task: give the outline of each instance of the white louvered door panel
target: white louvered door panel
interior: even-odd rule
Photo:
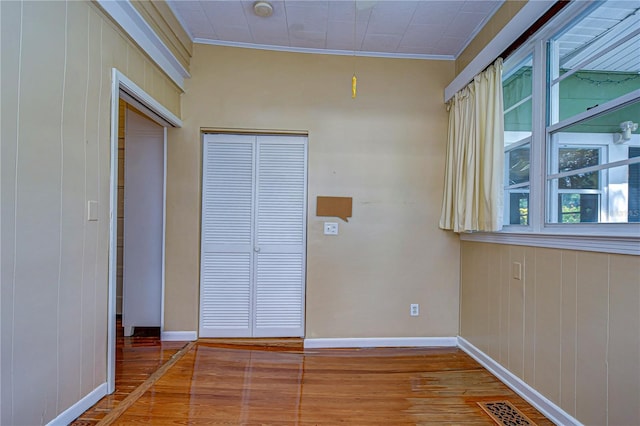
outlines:
[[[252,307],[253,241],[255,146],[255,137],[249,136],[219,135],[204,135],[203,158],[201,284],[200,299],[200,337],[250,337],[252,333]]]
[[[304,336],[304,316],[306,240],[306,176],[307,150],[306,137],[290,136],[205,135],[203,153],[202,244],[201,256],[200,337],[285,337]]]
[[[253,335],[257,337],[304,336],[305,249],[306,245],[306,163],[307,152],[306,137],[259,136],[257,148],[257,173],[255,221],[255,243],[256,247],[254,308],[255,316]]]

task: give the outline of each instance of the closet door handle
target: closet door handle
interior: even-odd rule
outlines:
[[[255,248],[254,246],[254,250],[257,254],[258,253],[260,252],[260,248],[256,246]]]

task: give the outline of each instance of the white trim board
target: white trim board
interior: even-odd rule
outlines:
[[[139,109],[150,118],[162,126],[182,127],[182,121],[174,114],[154,98],[148,94],[139,86],[127,77],[121,72],[113,67],[112,85],[117,85],[117,91],[111,96],[121,97],[126,101]]]
[[[556,1],[540,1],[528,1],[522,8],[505,26],[455,78],[445,89],[444,94],[444,101],[446,102],[453,97],[455,93],[464,88],[474,77],[491,63],[533,23],[543,15]]]
[[[161,331],[161,341],[196,341],[198,338],[197,331]]]
[[[625,236],[605,236],[589,235],[589,230],[585,230],[582,235],[568,235],[545,233],[546,234],[534,233],[513,233],[507,232],[485,233],[466,233],[460,234],[460,241],[484,242],[496,244],[502,244],[549,248],[606,253],[636,255],[640,255],[640,238],[632,236],[633,232],[631,232]]]
[[[557,425],[574,426],[582,426],[580,422],[519,378],[491,358],[468,341],[462,337],[458,336],[457,339],[459,348],[473,358],[491,373]]]
[[[66,426],[72,422],[90,408],[102,398],[107,395],[107,383],[104,382],[84,397],[60,414],[46,425],[51,426],[59,426],[57,425]]]
[[[184,91],[184,78],[190,78],[190,74],[187,70],[158,36],[152,28],[134,7],[129,0],[121,0],[117,1],[109,0],[96,0],[99,5],[135,42],[171,79],[178,87]]]
[[[310,338],[304,339],[304,348],[354,348],[387,347],[457,347],[457,337],[389,337],[387,338]]]

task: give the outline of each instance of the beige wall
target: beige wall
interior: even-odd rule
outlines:
[[[167,246],[165,327],[169,330],[196,330],[198,314],[201,144],[200,127],[300,130],[309,132],[308,217],[306,337],[455,336],[458,329],[458,238],[437,228],[440,208],[446,143],[447,114],[441,101],[443,88],[453,77],[453,62],[442,61],[394,60],[285,53],[195,45],[191,69],[193,77],[187,82],[183,103],[184,129],[171,129],[168,157]],[[329,219],[315,217],[315,200],[318,195],[353,196],[353,216],[347,224],[341,221],[339,237],[322,236],[322,222]],[[351,100],[351,77],[355,66],[358,76],[358,98]],[[408,316],[410,303],[421,303],[421,314],[418,318]]]
[[[472,41],[456,59],[455,64],[455,72],[457,76],[502,29],[524,6],[528,2],[524,0],[506,0],[500,8],[492,17]]]
[[[468,242],[461,242],[461,335],[481,350],[584,424],[595,425],[639,425],[640,419],[640,256],[633,256]],[[515,280],[511,271],[514,261],[523,264],[523,280]]]
[[[4,2],[0,3],[2,72],[1,181],[2,282],[1,295],[1,424],[33,425],[46,423],[106,381],[108,239],[109,234],[110,101],[111,68],[116,67],[178,116],[180,112],[180,90],[163,74],[91,4],[83,1]],[[87,222],[87,203],[91,199],[99,202],[98,221]]]

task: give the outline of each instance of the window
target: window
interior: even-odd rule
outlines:
[[[511,232],[549,232],[574,234],[587,233],[640,235],[640,135],[638,131],[640,116],[640,7],[632,2],[605,1],[601,2],[574,2],[505,61],[503,80],[505,144],[505,230]]]
[[[557,157],[553,164],[557,172],[558,179],[550,179],[551,185],[550,193],[557,194],[557,204],[549,214],[548,222],[570,223],[587,222],[599,222],[600,193],[601,195],[600,175],[599,171],[585,172],[579,172],[585,168],[599,165],[600,161],[602,148],[563,147],[556,150]],[[556,199],[554,196],[550,201],[551,206]]]
[[[505,209],[504,216],[509,224],[528,225],[530,150],[532,131],[532,57],[528,56],[524,61],[503,77],[503,93],[505,140]]]
[[[640,141],[631,134],[628,141],[615,129],[626,117],[638,119],[640,115],[640,102],[635,102],[628,105],[560,129],[550,132],[548,148],[549,155],[548,186],[548,207],[546,219],[548,223],[623,223],[636,222],[637,214],[634,207],[638,202],[638,176],[634,171],[638,164],[634,153]]]

